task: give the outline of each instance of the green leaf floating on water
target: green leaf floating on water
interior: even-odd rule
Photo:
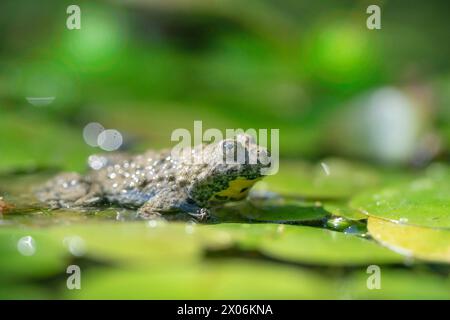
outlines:
[[[397,186],[389,187],[383,189],[375,192],[367,192],[355,197],[351,202],[351,206],[368,215],[386,219],[396,222],[426,227],[445,228],[450,230],[450,168],[442,166],[434,166],[428,170],[428,174],[423,177]]]
[[[188,268],[174,265],[159,269],[93,270],[82,277],[85,284],[81,290],[64,290],[64,298],[77,299],[187,299],[256,299],[450,299],[450,280],[426,273],[420,273],[382,269],[381,290],[369,290],[367,286],[367,280],[370,275],[366,272],[367,266],[362,267],[344,279],[338,277],[321,275],[306,269],[264,262],[258,262],[234,259],[229,261],[207,262],[200,265],[193,265]]]
[[[67,298],[88,299],[218,299],[323,299],[336,297],[337,293],[334,285],[326,278],[312,272],[281,265],[261,262],[234,259],[229,261],[208,262],[187,266],[181,264],[174,264],[161,268],[136,269],[104,271],[94,271],[83,278],[87,285],[80,290],[65,291]]]
[[[312,227],[272,224],[242,224],[196,225],[189,223],[170,223],[157,220],[141,222],[93,222],[88,225],[55,226],[42,229],[30,229],[5,227],[0,229],[0,253],[2,257],[1,284],[0,296],[11,298],[29,297],[98,298],[193,298],[219,299],[232,298],[362,298],[378,296],[364,289],[367,280],[366,267],[371,264],[376,264],[383,268],[383,282],[389,297],[398,298],[410,297],[421,298],[423,285],[415,285],[416,274],[404,272],[402,278],[389,277],[389,263],[403,263],[404,257],[378,245],[374,242],[354,236]],[[82,261],[96,261],[102,263],[83,267],[82,290],[66,290],[67,265],[82,263]],[[212,257],[205,252],[217,252],[238,247],[247,252],[259,251],[267,258],[277,259],[275,263],[261,257],[257,259],[244,258],[240,255]],[[447,284],[423,274],[420,278],[435,298],[446,298]],[[327,268],[349,266],[355,268],[350,278],[343,279],[337,274],[325,274],[315,271],[315,266]],[[31,235],[37,248],[34,255],[24,256],[17,249],[18,239]],[[23,287],[17,285],[28,279],[37,280]],[[52,286],[48,287],[47,279],[53,279]]]
[[[92,222],[88,225],[76,225],[68,227],[55,227],[48,230],[51,235],[60,243],[67,237],[78,237],[82,239],[86,257],[126,265],[148,265],[154,266],[169,265],[173,263],[191,263],[201,258],[203,252],[201,247],[206,244],[203,239],[196,234],[199,226],[189,223],[169,223],[159,220],[152,220],[145,222],[138,222],[110,223],[106,222],[98,223]],[[213,238],[208,238],[208,245],[212,246],[216,244],[221,245],[223,241],[229,241],[229,239],[224,239],[219,235]]]
[[[44,233],[43,230],[0,228],[3,239],[1,253],[5,260],[11,262],[2,265],[3,271],[10,274],[15,273],[14,266],[20,270],[22,265],[25,272],[34,273],[32,268],[26,270],[26,263],[36,261],[36,269],[51,273],[60,268],[62,263],[70,257],[81,256],[100,261],[123,265],[137,266],[141,265],[166,266],[175,263],[191,264],[202,260],[205,250],[220,250],[238,246],[245,250],[258,250],[267,255],[282,260],[311,264],[346,265],[355,265],[371,263],[398,263],[403,261],[403,257],[370,241],[354,236],[317,228],[274,224],[224,224],[203,226],[189,223],[170,223],[154,220],[145,222],[109,223],[105,222],[86,225],[58,226],[47,228]],[[20,238],[29,235],[33,237],[37,250],[34,256],[24,257],[16,250],[17,242]]]
[[[239,203],[232,203],[216,210],[213,214],[219,218],[221,222],[247,222],[251,221],[256,222],[267,222],[290,223],[318,221],[328,216],[330,214],[321,207],[311,203],[300,201],[286,201],[283,199],[273,199],[275,200],[247,201]]]
[[[0,269],[0,281],[5,282],[28,279],[31,280],[50,276],[62,270],[66,263],[67,252],[61,244],[43,230],[12,229],[6,228],[0,228],[0,254],[1,258]]]
[[[320,163],[314,164],[299,161],[281,162],[279,171],[277,174],[267,177],[255,186],[256,190],[269,190],[284,195],[304,197],[320,200],[321,199],[329,199],[344,198],[349,196],[363,188],[371,187],[378,184],[380,180],[379,175],[376,170],[364,165],[339,159],[327,159]]]
[[[367,216],[355,209],[350,207],[346,202],[340,202],[334,201],[336,202],[326,202],[323,204],[323,208],[327,211],[336,216],[344,217],[345,218],[351,220],[362,220],[367,219]]]
[[[369,290],[367,285],[369,277],[374,273],[367,273],[367,269],[356,272],[344,280],[339,288],[341,294],[340,298],[349,299],[443,299],[447,300],[450,299],[450,278],[424,272],[413,270],[394,270],[385,268],[380,266],[380,288]]]
[[[197,225],[189,223],[169,223],[156,220],[141,222],[119,224],[107,223],[53,228],[48,232],[61,243],[65,237],[74,236],[82,238],[85,245],[86,255],[102,260],[116,261],[127,264],[137,264],[166,265],[170,263],[191,263],[201,260],[206,250],[218,250],[232,248],[237,246],[244,250],[257,250],[271,257],[286,261],[310,264],[329,265],[358,265],[370,263],[403,263],[404,257],[372,242],[358,237],[328,230],[310,227],[273,224],[241,224],[227,223],[215,225]]]
[[[338,232],[313,227],[269,224],[223,224],[215,226],[206,226],[205,229],[214,230],[221,230],[229,234],[231,239],[243,250],[257,250],[268,256],[285,261],[310,264],[340,266],[363,265],[374,263],[380,264],[387,263],[400,263],[404,262],[404,257],[363,238]]]
[[[389,221],[372,217],[368,218],[368,229],[373,238],[387,247],[403,254],[430,261],[443,262],[450,263],[450,230],[420,227],[403,224],[393,223]]]

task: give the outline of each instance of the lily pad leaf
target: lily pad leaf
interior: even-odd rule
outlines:
[[[170,223],[160,220],[152,220],[145,222],[125,222],[121,223],[107,222],[92,222],[88,225],[78,224],[66,227],[56,227],[49,230],[49,234],[60,243],[65,239],[75,237],[82,240],[86,257],[126,265],[139,265],[143,264],[154,265],[165,265],[182,261],[190,263],[201,257],[200,238],[195,236],[195,226],[190,224],[176,223]],[[213,245],[214,237],[209,241]]]
[[[211,299],[305,299],[329,299],[336,298],[337,294],[336,289],[327,278],[306,270],[263,262],[255,262],[235,260],[229,261],[207,262],[186,267],[181,264],[173,264],[158,268],[149,267],[136,269],[120,270],[105,270],[93,271],[85,276],[84,281],[89,284],[81,290],[65,290],[66,298],[75,299]]]
[[[373,242],[356,236],[314,227],[270,224],[220,224],[222,225],[204,227],[228,232],[233,241],[241,248],[245,250],[257,250],[270,257],[285,261],[320,265],[343,266],[365,265],[373,263],[381,264],[398,263],[404,263],[404,257],[385,248]]]
[[[62,271],[67,263],[69,255],[63,246],[59,243],[55,242],[53,238],[44,231],[40,230],[14,229],[3,227],[0,230],[0,255],[2,258],[0,265],[0,281],[1,283],[19,280],[24,281],[24,279],[38,279],[41,277],[48,277],[58,272]]]
[[[351,206],[370,216],[387,219],[394,222],[426,227],[445,228],[450,229],[450,170],[447,168],[440,168],[438,175],[436,170],[429,171],[426,176],[401,185],[385,188],[376,192],[369,192],[358,195],[351,202]]]
[[[345,218],[349,220],[362,220],[367,219],[367,216],[355,209],[350,207],[346,202],[325,202],[323,205],[324,209],[334,215],[337,216]]]
[[[427,228],[395,223],[382,219],[369,217],[368,222],[368,229],[373,238],[382,244],[391,249],[400,253],[425,260],[439,262],[445,262],[450,263],[450,230]]]
[[[324,199],[336,199],[345,198],[364,188],[376,186],[379,182],[380,178],[376,170],[364,165],[339,159],[325,159],[321,163],[313,164],[297,161],[281,162],[279,171],[276,175],[269,176],[255,186],[255,190],[268,190],[279,193],[285,196],[293,196],[319,200]]]
[[[41,167],[45,168],[60,167],[72,170],[81,170],[85,168],[86,160],[91,151],[81,138],[78,130],[64,124],[63,122],[59,123],[52,121],[48,118],[37,114],[29,117],[24,117],[17,114],[3,112],[0,121],[0,134],[5,138],[0,140],[0,148],[2,156],[0,158],[0,171],[16,170],[19,168],[36,168]]]
[[[321,220],[330,214],[321,207],[309,202],[297,201],[286,201],[282,199],[279,200],[261,201],[245,201],[240,203],[228,205],[216,210],[214,214],[223,222],[267,222],[288,223],[292,223],[313,221],[317,221]]]
[[[406,299],[410,300],[425,299],[441,299],[446,300],[450,299],[450,278],[444,278],[441,276],[417,270],[402,270],[385,268],[380,266],[381,281],[379,283],[379,290],[375,287],[371,287],[375,284],[369,280],[376,273],[368,272],[369,268],[362,268],[361,271],[356,271],[342,282],[340,289],[344,299],[384,299]]]

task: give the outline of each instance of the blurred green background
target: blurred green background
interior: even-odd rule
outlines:
[[[448,34],[448,1],[300,1],[296,0],[274,1],[141,0],[125,1],[78,1],[81,11],[81,30],[68,30],[66,25],[68,1],[5,1],[1,3],[0,24],[0,135],[0,169],[7,170],[51,166],[75,169],[84,168],[87,154],[99,151],[83,142],[82,131],[88,122],[100,122],[104,127],[118,129],[125,138],[124,149],[140,150],[172,145],[169,134],[176,128],[193,129],[193,120],[203,120],[203,128],[280,128],[280,151],[283,158],[317,159],[329,155],[341,155],[392,164],[421,164],[437,157],[446,159],[450,138],[448,122],[450,118],[450,70]],[[370,30],[366,28],[367,6],[375,3],[381,6],[381,30]],[[32,106],[25,98],[55,96],[54,102],[44,107]],[[377,118],[370,115],[377,107],[383,115]],[[397,147],[385,146],[393,138]]]
[[[450,59],[448,1],[395,1],[211,0],[45,1],[2,0],[0,4],[0,285],[0,298],[224,298],[449,299],[450,225],[449,153],[450,145]],[[96,208],[85,211],[44,209],[25,195],[49,174],[40,169],[85,171],[89,154],[103,151],[84,142],[83,130],[88,123],[97,122],[123,134],[122,150],[136,152],[173,146],[169,136],[177,127],[192,130],[194,120],[203,120],[203,128],[280,129],[280,173],[257,184],[255,195],[269,196],[260,203],[251,201],[218,209],[219,224],[201,225],[140,220],[135,211],[121,208]],[[66,290],[66,267],[72,263],[81,266],[83,290]],[[368,290],[366,267],[371,264],[383,266],[383,290]],[[381,30],[369,30],[366,26],[367,6],[374,4],[381,6]],[[81,8],[81,30],[68,30],[66,8],[74,3]],[[29,98],[55,97],[47,106],[29,102]],[[36,241],[32,247],[22,247],[22,239]]]

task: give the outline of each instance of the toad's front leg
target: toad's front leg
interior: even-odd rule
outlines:
[[[148,201],[141,207],[138,210],[139,215],[144,218],[164,218],[170,220],[186,220],[193,218],[200,222],[206,222],[210,217],[210,211],[206,208],[201,208],[184,197],[182,197],[178,194],[164,193],[160,193]]]
[[[185,212],[189,215],[195,219],[201,222],[205,222],[209,220],[211,217],[210,210],[206,208],[199,208],[192,212]]]

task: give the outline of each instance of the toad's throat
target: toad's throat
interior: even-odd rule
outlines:
[[[210,197],[209,201],[215,203],[213,202],[235,201],[242,200],[247,196],[249,191],[254,184],[262,178],[258,178],[250,180],[244,177],[237,177],[236,179],[229,182],[227,189],[221,191],[214,194]]]

